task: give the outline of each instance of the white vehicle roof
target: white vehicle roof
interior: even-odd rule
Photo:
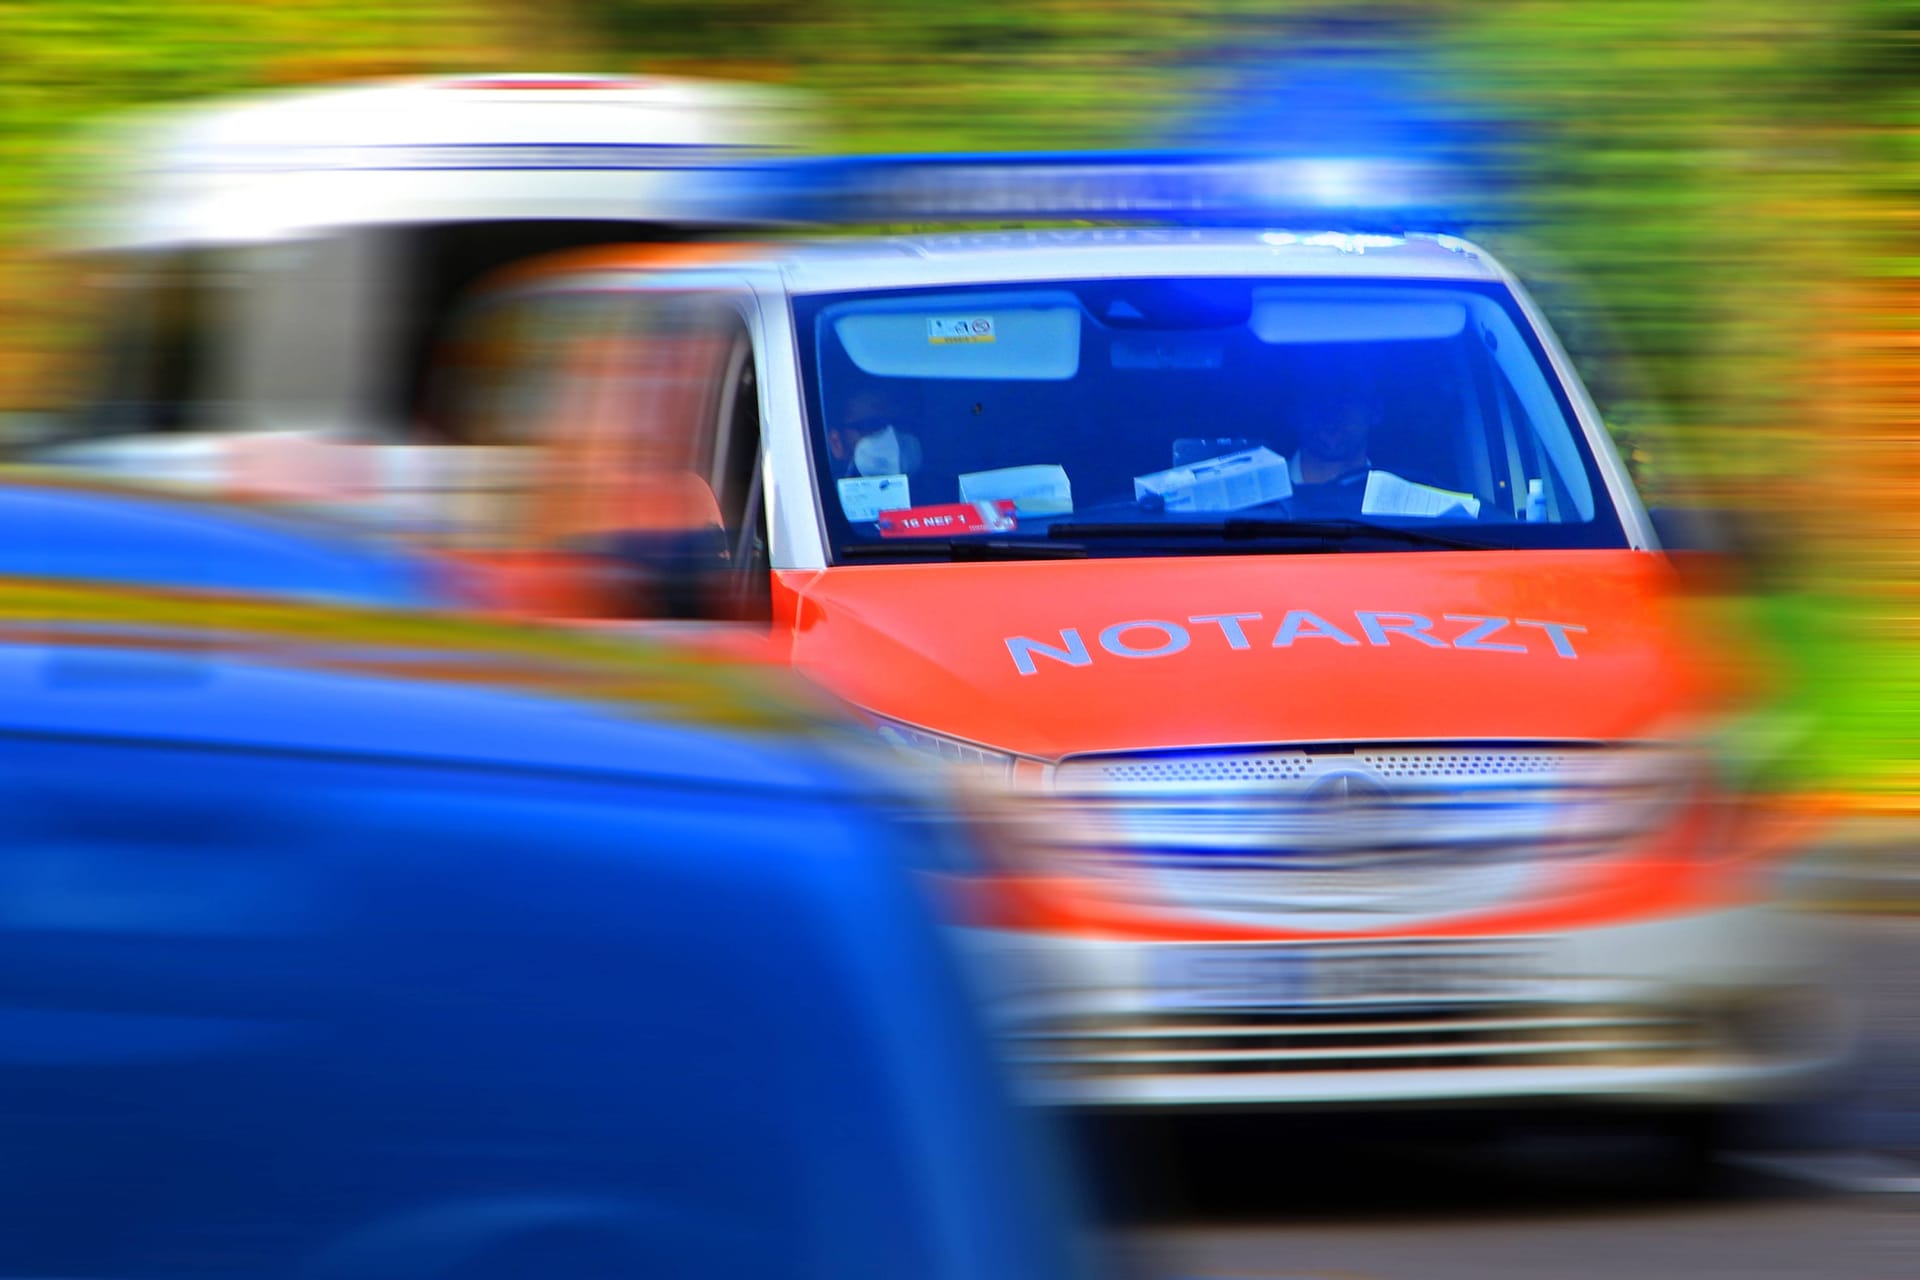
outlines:
[[[746,205],[741,176],[713,166],[788,149],[806,134],[799,100],[773,89],[684,79],[518,74],[386,81],[243,97],[151,115],[121,131],[113,190],[86,221],[80,237],[88,246],[142,248],[273,241],[363,225],[487,220],[628,218],[659,221],[723,221]]]
[[[1418,234],[1387,236],[1333,232],[1182,228],[1108,228],[969,232],[816,242],[782,256],[786,288],[797,294],[931,286],[1161,276],[1251,276],[1489,281],[1505,279],[1502,269],[1479,247],[1449,236]]]

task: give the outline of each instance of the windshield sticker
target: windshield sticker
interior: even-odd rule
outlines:
[[[849,521],[860,522],[875,521],[882,512],[911,507],[908,478],[904,473],[840,478],[837,482],[838,492],[844,515]]]
[[[1013,531],[1016,527],[1015,504],[1010,500],[929,505],[882,512],[878,518],[877,527],[881,537],[929,537]]]
[[[1259,611],[1192,615],[1181,622],[1156,619],[1123,620],[1092,633],[1096,641],[1091,645],[1079,627],[1062,628],[1056,637],[1006,636],[1003,643],[1020,675],[1037,675],[1042,659],[1050,666],[1089,667],[1104,654],[1116,659],[1145,660],[1174,656],[1191,648],[1237,651],[1288,649],[1317,639],[1345,647],[1367,647],[1415,648],[1509,654],[1533,654],[1577,661],[1580,655],[1572,637],[1588,633],[1585,625],[1532,619],[1445,613],[1438,622],[1423,614],[1386,610],[1356,610],[1335,620],[1310,610],[1295,609],[1269,622]],[[1511,639],[1496,641],[1489,638],[1504,631]]]
[[[929,317],[927,323],[929,344],[936,345],[993,343],[997,340],[993,317],[983,316],[961,317]]]

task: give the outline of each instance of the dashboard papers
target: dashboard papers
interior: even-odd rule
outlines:
[[[1073,504],[1070,483],[1064,468],[1056,464],[1038,464],[962,474],[958,476],[960,498],[966,502],[990,502],[1011,499],[1019,516],[1072,514]]]
[[[903,509],[912,506],[908,477],[903,474],[840,478],[837,482],[838,494],[845,517],[851,522],[875,521],[882,511]]]
[[[1472,494],[1450,491],[1406,480],[1390,472],[1375,469],[1369,473],[1362,501],[1361,514],[1420,517],[1440,517],[1462,510],[1468,518],[1477,518],[1480,508],[1479,499]]]
[[[1237,510],[1265,504],[1289,497],[1292,492],[1287,462],[1268,448],[1261,445],[1138,477],[1133,481],[1137,503],[1156,495],[1167,512],[1204,512]]]

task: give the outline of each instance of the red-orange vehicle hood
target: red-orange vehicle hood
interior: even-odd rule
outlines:
[[[1443,739],[1615,739],[1646,733],[1668,716],[1699,709],[1714,684],[1720,637],[1691,634],[1670,567],[1656,554],[1610,550],[1242,556],[860,566],[781,574],[780,609],[793,611],[793,662],[803,673],[863,708],[955,736],[1047,759],[1075,753],[1282,742]]]

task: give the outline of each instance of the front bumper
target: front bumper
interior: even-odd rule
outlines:
[[[1091,1107],[1307,1107],[1406,1103],[1568,1101],[1689,1105],[1764,1101],[1803,1091],[1841,1060],[1852,1035],[1851,1005],[1834,981],[1818,922],[1765,907],[1750,907],[1531,937],[1208,944],[1150,943],[991,930],[969,934],[986,970],[994,1013],[1028,1094],[1037,1101]],[[1202,996],[1166,986],[1169,949],[1235,958],[1241,948],[1325,969],[1329,954],[1362,973],[1373,960],[1443,975],[1454,954],[1477,957],[1465,980],[1361,986],[1357,998],[1324,991],[1310,999],[1264,1001],[1248,989]],[[1481,980],[1488,953],[1507,957],[1499,981]]]

